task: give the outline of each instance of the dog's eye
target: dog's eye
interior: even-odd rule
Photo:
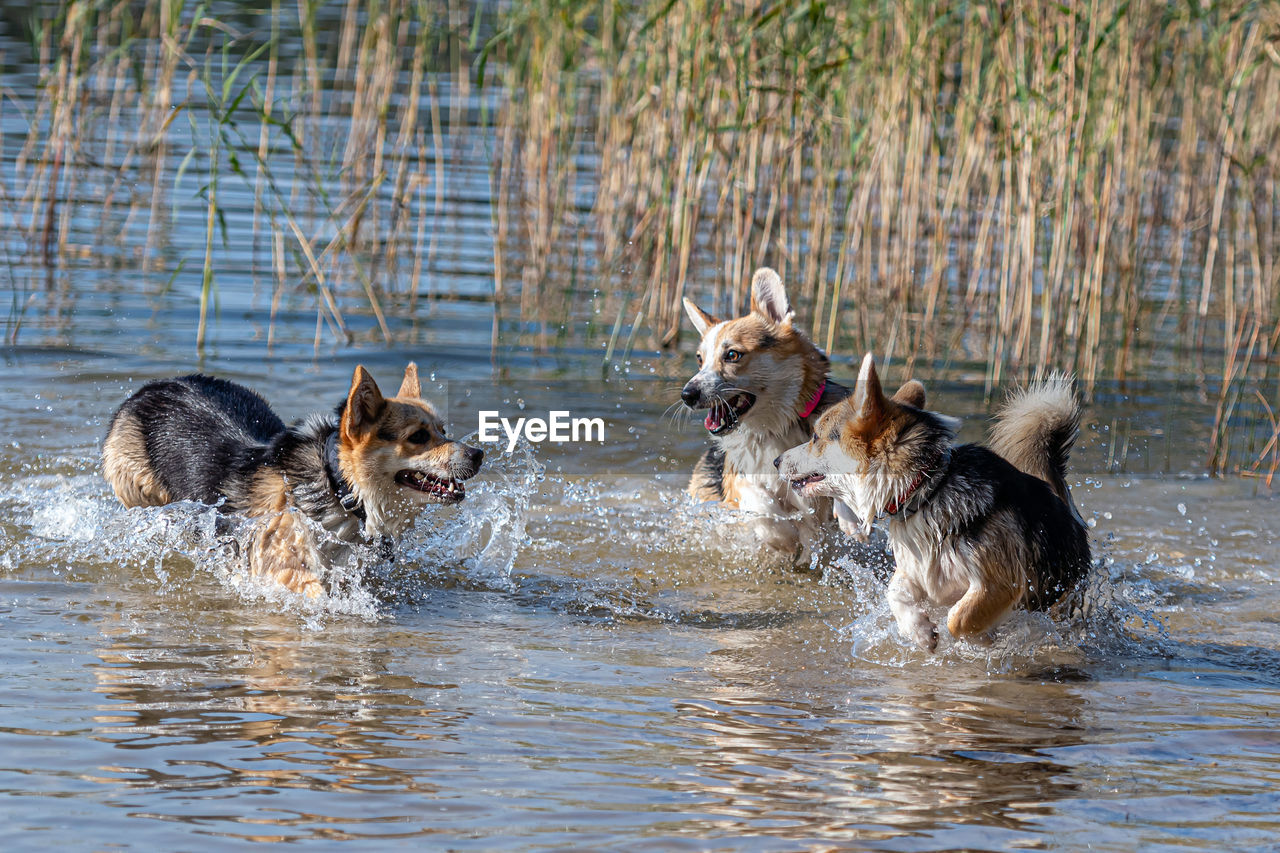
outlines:
[[[735,362],[739,361],[741,357],[741,352],[731,349],[725,352],[724,359],[727,362]]]
[[[701,353],[699,352],[700,353],[696,353],[696,360],[699,366],[703,363],[703,357]]]
[[[420,428],[408,437],[407,440],[410,443],[419,445],[428,443],[431,439],[431,433],[429,429],[425,428]]]

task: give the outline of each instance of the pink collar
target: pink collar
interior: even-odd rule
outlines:
[[[824,393],[826,384],[825,378],[818,388],[814,395],[805,408],[800,414],[801,419],[809,417],[817,407]]]

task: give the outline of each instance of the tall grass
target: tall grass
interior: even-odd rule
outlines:
[[[1067,363],[1088,379],[1132,371],[1137,351],[1173,326],[1185,331],[1196,348],[1222,343],[1245,319],[1275,330],[1276,143],[1280,141],[1280,65],[1275,58],[1276,18],[1269,8],[1210,9],[1099,1],[1072,9],[1056,3],[964,4],[942,12],[930,3],[890,4],[855,13],[826,3],[778,4],[653,3],[622,15],[616,3],[595,4],[595,32],[556,12],[561,3],[532,4],[508,63],[508,86],[526,92],[502,118],[523,143],[524,158],[511,163],[522,190],[528,265],[538,277],[548,252],[571,251],[575,242],[552,240],[571,225],[594,242],[599,272],[629,286],[661,340],[677,333],[683,291],[713,278],[712,300],[738,308],[753,265],[775,263],[806,306],[814,335],[828,346],[881,347],[893,336],[904,355],[933,357],[957,347],[999,374],[1010,367]],[[599,164],[585,178],[599,186],[588,218],[564,200],[583,170],[577,148],[590,127]]]
[[[165,244],[174,197],[201,195],[205,239],[185,262],[200,267],[200,341],[245,221],[274,319],[282,305],[302,301],[316,308],[316,339],[396,338],[399,319],[416,317],[450,233],[423,224],[448,222],[447,176],[476,158],[458,138],[478,134],[490,174],[493,299],[511,323],[500,330],[507,345],[606,347],[610,358],[679,345],[683,295],[723,314],[741,309],[752,269],[765,262],[779,268],[808,331],[834,354],[878,350],[904,373],[962,371],[995,382],[1050,366],[1075,370],[1087,388],[1102,380],[1186,374],[1203,382],[1217,421],[1209,465],[1218,471],[1239,463],[1242,413],[1278,409],[1280,190],[1280,6],[1276,3],[1171,4],[1140,0],[845,4],[632,0],[522,0],[500,4],[454,0],[272,0],[261,8],[167,0],[68,0],[36,8],[32,47],[41,71],[41,96],[25,106],[31,134],[16,160],[21,182],[0,199],[20,215],[30,262],[52,271],[82,248],[67,244],[71,202],[108,174],[98,243],[119,246],[145,220],[142,268],[173,269]],[[1277,456],[1276,442],[1257,441],[1261,471]],[[253,198],[248,210],[228,206],[233,186]]]
[[[391,0],[329,4],[308,0],[286,5],[274,0],[265,8],[160,0],[140,4],[111,0],[65,0],[37,7],[31,38],[41,72],[38,96],[32,101],[28,138],[13,167],[21,188],[13,208],[26,214],[27,260],[52,272],[85,248],[67,246],[71,211],[78,203],[102,204],[103,214],[95,239],[103,246],[130,246],[141,215],[148,235],[141,264],[166,265],[172,249],[163,239],[181,237],[173,218],[191,195],[202,199],[203,241],[182,263],[200,270],[196,347],[203,348],[220,279],[231,273],[272,277],[272,317],[289,294],[306,296],[317,309],[317,346],[326,332],[344,342],[360,334],[347,321],[352,312],[373,319],[364,333],[392,340],[387,305],[416,302],[424,259],[434,248],[419,230],[426,198],[421,192],[447,164],[438,149],[434,164],[424,154],[433,135],[439,143],[438,106],[424,104],[445,79],[466,96],[470,60],[453,47],[467,34],[450,25],[451,18],[472,19],[468,3]],[[235,242],[248,221],[254,261],[244,270],[246,247]],[[227,205],[230,196],[253,198],[248,208]],[[111,186],[104,199],[96,198],[104,181]]]
[[[508,255],[521,254],[524,312],[566,310],[547,301],[562,279],[549,269],[584,263],[571,255],[589,245],[595,280],[611,281],[604,316],[643,314],[653,346],[670,345],[681,335],[681,296],[692,294],[722,313],[741,309],[752,268],[766,261],[780,269],[814,338],[830,349],[850,354],[874,348],[905,366],[981,365],[988,382],[1049,367],[1072,368],[1085,384],[1183,369],[1218,380],[1212,468],[1224,468],[1233,411],[1247,389],[1275,376],[1280,303],[1277,161],[1280,151],[1280,7],[1275,4],[1178,4],[1093,0],[1089,3],[951,4],[710,3],[570,4],[531,1],[506,43],[507,87],[519,93],[501,121],[522,154],[501,164],[522,215]],[[598,186],[587,211],[573,204],[574,186]],[[598,158],[583,175],[582,139]]]

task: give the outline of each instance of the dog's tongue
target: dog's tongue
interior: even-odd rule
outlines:
[[[723,414],[721,405],[717,403],[712,405],[704,421],[705,428],[709,431],[713,432],[719,429],[723,424]]]

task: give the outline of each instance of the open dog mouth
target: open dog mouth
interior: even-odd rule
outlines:
[[[756,402],[756,396],[745,392],[739,392],[723,400],[717,399],[712,405],[705,419],[704,424],[707,430],[714,435],[721,435],[729,432],[736,428],[740,419]]]
[[[445,479],[423,472],[411,469],[404,469],[396,473],[395,478],[396,482],[407,487],[431,496],[445,503],[455,503],[461,501],[465,496],[465,489],[462,481],[458,479]]]
[[[813,473],[801,478],[793,479],[789,482],[796,491],[802,491],[808,486],[821,482],[825,480],[825,475],[818,473]]]

